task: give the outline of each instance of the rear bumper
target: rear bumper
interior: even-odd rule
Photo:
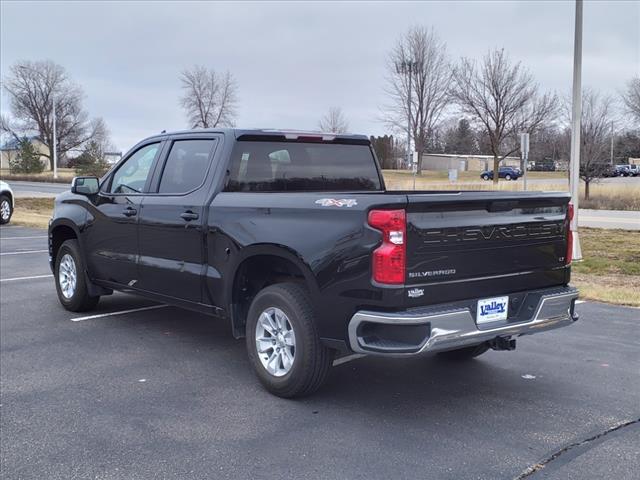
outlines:
[[[504,321],[478,326],[475,321],[475,313],[470,305],[475,304],[475,300],[462,307],[458,304],[448,304],[399,312],[384,312],[358,311],[350,320],[348,330],[350,347],[355,353],[402,356],[455,349],[478,344],[500,337],[508,338],[532,334],[569,325],[578,319],[574,311],[575,302],[579,291],[571,286],[534,291],[526,293],[527,300],[515,315]]]

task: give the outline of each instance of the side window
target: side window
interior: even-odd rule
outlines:
[[[110,189],[110,193],[141,193],[143,190],[155,158],[160,147],[160,143],[155,143],[146,146],[138,150],[123,163],[118,169],[113,176]]]
[[[207,140],[178,140],[173,143],[164,168],[160,182],[158,193],[173,194],[180,194],[189,192],[202,185],[209,166],[209,155],[216,141],[208,138]]]

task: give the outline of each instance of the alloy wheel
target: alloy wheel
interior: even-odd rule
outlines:
[[[62,258],[59,265],[59,271],[58,280],[61,291],[63,295],[66,299],[71,299],[74,295],[77,283],[77,271],[75,262],[73,258],[70,254],[65,254]]]
[[[278,308],[274,307],[269,307],[261,313],[256,324],[255,337],[256,348],[260,361],[268,373],[276,377],[281,377],[287,374],[293,366],[295,359],[296,342],[295,335],[292,324],[286,314]]]

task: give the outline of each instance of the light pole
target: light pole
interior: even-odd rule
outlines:
[[[51,94],[52,110],[52,117],[53,115],[52,124],[52,146],[51,150],[53,158],[53,178],[56,179],[58,178],[57,169],[57,136],[56,113],[56,98],[52,88]],[[44,78],[44,75],[40,72],[30,67],[21,64],[18,68],[24,70],[28,70],[33,72]]]
[[[407,106],[407,115],[408,119],[407,124],[407,162],[408,164],[413,166],[413,189],[415,190],[416,174],[416,166],[412,165],[411,136],[411,124],[412,120],[411,109],[412,81],[412,74],[417,72],[419,63],[416,61],[404,59],[395,63],[397,74],[408,75]]]
[[[574,213],[571,226],[573,241],[573,260],[581,260],[582,258],[578,234],[579,192],[580,145],[581,127],[581,76],[582,54],[582,32],[583,0],[576,0],[575,19],[574,57],[573,74],[572,122],[571,139],[570,182],[570,187]]]

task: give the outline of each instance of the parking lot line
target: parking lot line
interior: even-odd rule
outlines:
[[[48,250],[31,250],[29,251],[22,251],[10,252],[6,252],[0,253],[0,256],[13,255],[26,254],[41,253],[48,252]]]
[[[45,275],[28,276],[24,277],[16,277],[12,278],[0,279],[0,282],[9,282],[14,281],[29,280],[34,279],[49,278],[54,276],[51,274],[47,274]]]
[[[8,240],[27,239],[32,239],[49,238],[45,235],[41,235],[37,236],[25,236],[5,237],[0,237],[0,240]]]
[[[100,314],[93,315],[82,317],[71,318],[70,321],[76,322],[94,319],[112,316],[122,315],[142,311],[162,308],[170,306],[168,305],[163,304],[159,305],[155,305],[144,307],[119,311],[111,312]]]

